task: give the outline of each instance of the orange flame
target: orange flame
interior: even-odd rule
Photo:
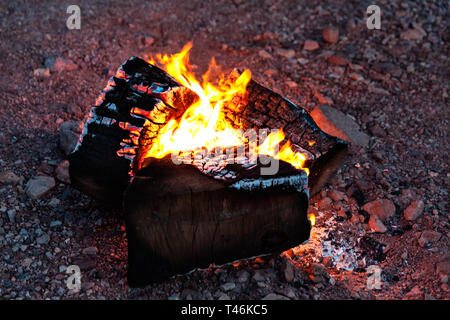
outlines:
[[[312,212],[310,215],[309,213],[309,219],[312,227],[313,225],[314,227],[316,220],[316,218],[314,214]]]
[[[232,98],[245,95],[247,85],[251,78],[251,73],[248,69],[236,78],[221,72],[214,59],[212,58],[207,72],[203,75],[201,84],[192,71],[189,61],[189,52],[192,47],[192,42],[188,42],[178,54],[168,55],[158,55],[147,60],[151,64],[158,65],[181,84],[196,93],[199,99],[187,109],[180,119],[172,119],[162,128],[144,157],[161,158],[171,153],[197,149],[205,147],[209,150],[245,145],[245,141],[240,130],[234,128],[225,118],[222,108],[226,103],[232,103]],[[309,174],[308,168],[303,168],[306,158],[303,154],[292,151],[290,142],[285,143],[278,152],[277,145],[286,138],[283,131],[279,129],[276,133],[272,132],[257,149],[258,154],[264,154],[291,163],[294,167],[303,169]],[[210,79],[219,74],[215,82]]]

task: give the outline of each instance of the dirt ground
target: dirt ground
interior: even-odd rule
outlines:
[[[0,298],[9,299],[240,299],[448,299],[448,276],[450,263],[448,194],[449,114],[449,7],[447,1],[375,1],[381,7],[381,30],[370,30],[366,27],[365,10],[374,1],[244,1],[240,0],[204,1],[77,1],[81,9],[81,30],[68,30],[65,1],[1,1],[0,51],[0,174],[14,173],[18,180],[0,182]],[[225,68],[251,69],[253,79],[278,92],[309,111],[323,102],[351,116],[370,138],[368,147],[353,145],[342,167],[322,192],[311,199],[311,210],[316,213],[317,221],[311,241],[278,256],[247,260],[237,264],[197,271],[140,289],[127,287],[127,247],[124,220],[121,212],[109,209],[59,180],[52,190],[38,200],[30,199],[24,190],[28,181],[38,174],[55,175],[55,167],[66,158],[59,147],[59,127],[64,121],[82,121],[110,76],[123,61],[132,56],[177,52],[190,40],[194,41],[192,61],[200,75],[206,68],[212,55]],[[381,199],[391,200],[396,210],[384,223],[386,232],[371,232],[369,213],[362,209],[364,204]],[[76,293],[66,287],[66,267],[74,263],[82,268],[82,290]],[[45,73],[45,60],[58,57],[70,60],[77,66],[67,71]],[[423,213],[412,222],[405,219],[404,210],[419,199],[424,203]],[[334,45],[323,40],[322,29],[330,27],[339,29],[339,39]],[[318,48],[314,50],[305,47],[305,40],[317,41]],[[366,280],[376,275],[379,287],[368,286]]]

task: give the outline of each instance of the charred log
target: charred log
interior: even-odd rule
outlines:
[[[130,170],[139,170],[143,159],[142,154],[151,140],[158,134],[158,130],[172,118],[181,116],[187,106],[191,104],[195,97],[193,93],[182,87],[164,71],[138,58],[132,57],[119,67],[118,71],[109,81],[107,86],[102,92],[84,124],[83,132],[75,149],[69,157],[70,163],[70,173],[72,185],[95,198],[114,205],[121,205],[122,195],[129,182]]]
[[[237,128],[241,128],[245,130],[252,129],[283,129],[286,135],[286,140],[290,140],[293,146],[294,151],[298,151],[306,155],[307,159],[305,166],[310,168],[309,183],[311,196],[317,193],[335,172],[339,167],[347,149],[347,142],[336,137],[328,135],[320,129],[309,114],[302,108],[296,105],[287,99],[276,93],[251,80],[247,87],[247,96],[243,99],[238,99],[227,105],[225,113],[229,120]]]
[[[131,171],[134,175],[142,168],[145,154],[159,130],[170,119],[180,117],[188,106],[197,98],[191,91],[181,86],[164,71],[138,58],[133,57],[124,63],[111,79],[92,109],[88,118],[85,122],[84,129],[75,151],[69,156],[71,181],[75,187],[100,200],[119,205],[124,190],[128,184]],[[339,166],[347,147],[346,142],[323,132],[306,111],[274,92],[253,81],[249,82],[245,99],[238,99],[225,106],[225,116],[237,128],[246,129],[283,129],[286,134],[286,140],[290,139],[294,149],[306,155],[308,159],[306,166],[310,168],[309,185],[311,194],[315,194],[326,182]]]
[[[128,243],[128,281],[131,286],[143,286],[152,282],[162,280],[174,274],[185,273],[195,268],[208,267],[211,263],[220,264],[257,255],[281,252],[301,243],[309,238],[310,224],[307,218],[308,198],[307,176],[303,170],[297,170],[289,164],[280,161],[279,175],[262,177],[259,172],[261,164],[248,168],[237,165],[229,165],[223,170],[234,173],[232,178],[219,178],[204,174],[194,166],[185,164],[174,165],[170,158],[159,160],[153,159],[134,179],[125,192],[124,198]]]

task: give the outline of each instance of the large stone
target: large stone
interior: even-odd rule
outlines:
[[[36,176],[28,181],[26,185],[25,191],[27,195],[33,199],[38,199],[42,197],[48,192],[55,187],[55,182],[54,178],[47,176]]]
[[[420,217],[422,215],[424,207],[424,203],[422,200],[418,200],[411,203],[404,211],[404,218],[409,221],[413,221]]]
[[[352,142],[363,147],[367,147],[369,143],[370,137],[361,131],[359,125],[351,118],[340,111],[328,105],[323,104],[316,107],[310,114],[321,129],[330,135],[335,136],[344,140]]]
[[[74,149],[78,141],[80,134],[82,130],[81,126],[81,122],[68,121],[63,123],[60,128],[60,146],[63,151],[65,155],[69,155]]]
[[[362,208],[364,210],[372,216],[374,216],[384,222],[391,218],[395,213],[395,207],[394,203],[390,200],[386,199],[378,199],[371,202],[365,204]]]

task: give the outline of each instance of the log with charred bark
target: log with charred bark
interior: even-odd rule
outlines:
[[[224,106],[225,117],[236,129],[283,129],[294,150],[307,156],[306,166],[310,169],[309,180],[305,173],[282,161],[276,175],[263,176],[260,171],[266,166],[229,163],[216,166],[216,161],[175,165],[170,158],[159,159],[144,158],[161,128],[171,119],[179,118],[198,97],[191,91],[181,86],[164,71],[138,58],[132,58],[123,64],[102,93],[87,119],[79,142],[70,157],[69,173],[74,187],[100,200],[123,207],[126,215],[129,256],[128,282],[133,286],[141,286],[177,273],[183,273],[197,267],[207,267],[212,263],[219,264],[252,256],[283,251],[308,239],[310,228],[307,213],[309,195],[316,193],[337,169],[347,149],[346,142],[323,132],[305,110],[274,92],[251,80],[244,96],[239,96]]]
[[[72,185],[87,194],[104,202],[114,205],[121,206],[123,192],[128,184],[131,170],[139,171],[143,158],[143,153],[157,134],[160,128],[172,118],[179,118],[196,97],[192,92],[178,84],[175,80],[162,70],[138,58],[132,57],[119,67],[118,71],[109,81],[107,86],[101,93],[84,124],[83,132],[75,149],[69,157],[70,165],[69,169]]]
[[[199,170],[195,166],[186,164],[174,165],[170,158],[160,159],[154,159],[136,175],[124,194],[124,205],[128,242],[128,281],[131,286],[144,286],[152,282],[163,280],[169,276],[184,273],[196,268],[205,268],[212,264],[222,264],[244,258],[271,253],[279,253],[299,244],[308,239],[311,226],[307,217],[308,201],[307,177],[305,171],[296,169],[281,160],[277,176],[260,176],[261,163],[250,168],[235,164],[228,165],[220,171],[233,173],[228,176],[215,177]]]
[[[283,129],[286,135],[286,140],[290,140],[293,146],[293,150],[300,152],[306,156],[308,160],[304,165],[310,169],[309,182],[311,196],[319,191],[339,167],[347,151],[347,142],[322,131],[307,112],[303,109],[277,93],[251,80],[247,86],[246,97],[237,99],[226,105],[225,114],[230,122],[237,128],[248,129]]]
[[[179,85],[172,77],[162,70],[138,58],[133,57],[125,62],[111,79],[92,109],[84,125],[84,129],[79,142],[73,153],[69,156],[71,181],[75,187],[92,196],[107,203],[120,205],[122,194],[128,184],[131,171],[134,175],[142,168],[146,152],[162,126],[170,119],[180,117],[185,110],[197,97],[193,92]],[[323,132],[305,110],[279,95],[252,80],[248,85],[245,98],[238,97],[224,107],[226,118],[237,128],[246,129],[283,129],[293,146],[294,151],[301,152],[307,156],[306,166],[310,169],[309,181],[310,193],[315,195],[339,166],[347,148],[346,142]]]

